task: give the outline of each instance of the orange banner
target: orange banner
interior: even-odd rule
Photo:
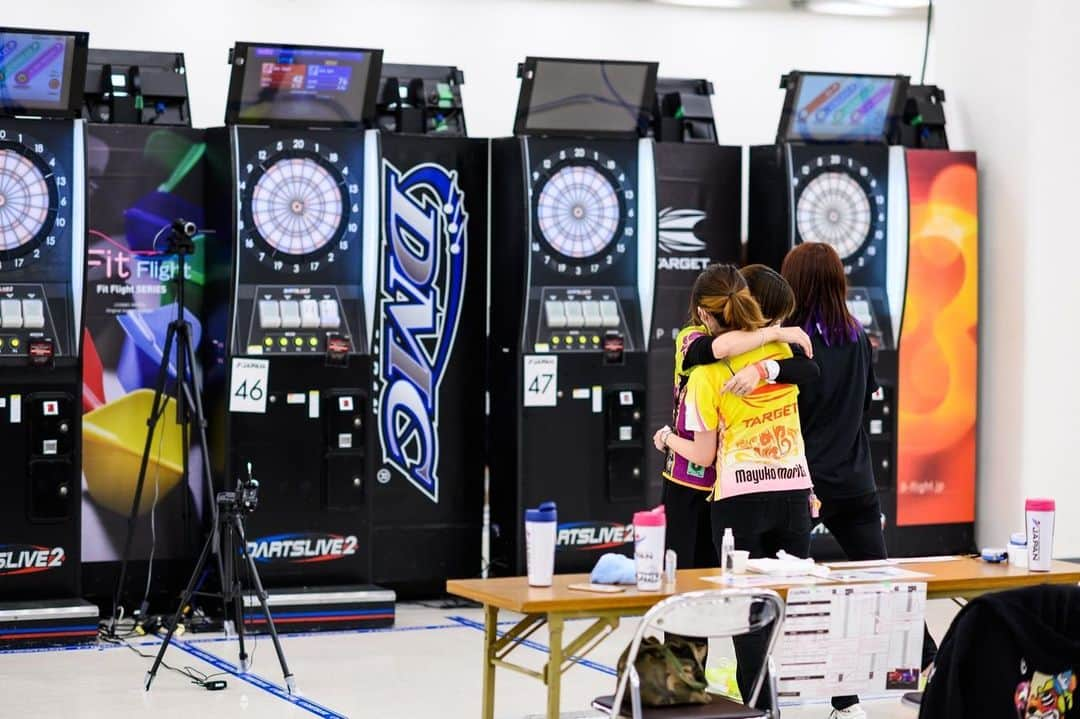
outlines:
[[[897,469],[897,524],[901,526],[974,522],[975,508],[977,383],[978,259],[977,179],[975,153],[912,149],[906,153],[908,178],[910,239],[906,294],[899,346]]]

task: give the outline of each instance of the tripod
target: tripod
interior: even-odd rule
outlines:
[[[168,325],[157,376],[154,395],[147,423],[148,428],[132,505],[129,515],[119,577],[114,592],[111,617],[107,629],[108,636],[116,637],[116,627],[119,620],[119,608],[132,548],[137,520],[156,428],[165,410],[167,397],[166,393],[174,343],[176,347],[175,369],[177,414],[176,419],[181,431],[182,465],[181,486],[189,486],[189,422],[194,423],[201,442],[204,478],[206,483],[206,497],[212,497],[214,492],[202,400],[202,394],[191,334],[191,328],[185,319],[185,289],[186,257],[195,251],[194,235],[199,231],[194,223],[177,218],[170,227],[167,253],[177,256],[176,319]],[[215,504],[211,501],[211,517],[217,519]]]
[[[255,564],[248,550],[243,521],[244,515],[254,510],[257,504],[258,482],[251,478],[251,468],[249,463],[247,481],[240,483],[235,492],[221,492],[216,496],[217,518],[214,531],[208,537],[153,664],[145,677],[145,689],[149,691],[184,609],[190,602],[205,566],[214,549],[215,539],[220,542],[217,555],[221,566],[222,598],[226,607],[233,606],[235,627],[237,634],[241,672],[246,672],[250,666],[244,638],[243,592],[236,564],[238,554],[242,556],[250,573],[251,580],[272,640],[288,691],[292,694],[296,693],[295,681],[286,661],[267,602],[267,597]]]

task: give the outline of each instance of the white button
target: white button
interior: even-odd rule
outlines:
[[[339,311],[339,307],[337,301],[330,299],[324,299],[319,301],[320,327],[334,329],[339,327],[341,323]]]
[[[584,322],[586,327],[601,327],[603,323],[600,307],[600,303],[595,301],[583,301],[582,305],[584,317]]]
[[[548,327],[555,328],[561,328],[566,327],[567,319],[564,309],[564,303],[560,301],[552,301],[550,300],[545,302],[545,316]]]
[[[616,302],[611,300],[600,301],[600,311],[604,327],[618,327],[620,323],[618,307]]]
[[[22,303],[23,321],[24,327],[32,329],[39,329],[45,326],[44,306],[42,300],[38,299],[24,299]]]
[[[23,326],[22,311],[22,306],[20,300],[14,299],[5,299],[0,301],[0,326],[7,328],[19,328]]]
[[[338,436],[338,449],[351,449],[353,444],[352,440],[353,440],[352,434],[348,433],[340,433]]]
[[[58,401],[44,401],[42,406],[43,416],[58,416],[59,412]]]
[[[47,440],[43,440],[42,450],[42,454],[47,455],[56,455],[58,451],[58,442],[54,439],[49,439]]]
[[[260,327],[264,329],[276,329],[281,327],[281,318],[279,313],[278,302],[275,300],[259,300],[259,317]]]
[[[300,302],[301,326],[305,328],[315,328],[320,326],[320,318],[318,302],[312,299],[305,299]]]
[[[630,426],[619,426],[619,441],[628,441],[632,440],[633,436],[632,427]]]
[[[585,323],[582,307],[582,303],[577,301],[568,301],[564,303],[564,309],[566,317],[566,327],[582,327]]]
[[[870,434],[873,435],[879,435],[883,433],[883,424],[882,420],[873,419],[875,420],[870,420],[869,426]]]
[[[301,326],[301,320],[299,307],[299,303],[294,300],[280,300],[281,328],[297,328]]]

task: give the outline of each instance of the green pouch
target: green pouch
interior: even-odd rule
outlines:
[[[640,680],[641,699],[644,706],[655,707],[694,704],[709,704],[712,698],[706,691],[705,663],[708,651],[708,640],[669,634],[664,642],[652,637],[643,638],[635,663]],[[628,646],[618,661],[618,672],[621,677],[626,665]]]

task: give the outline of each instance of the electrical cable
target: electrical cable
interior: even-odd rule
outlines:
[[[147,579],[144,594],[140,608],[148,604],[152,580],[153,566],[156,550],[156,509],[159,500],[160,488],[161,458],[163,450],[163,444],[166,428],[161,426],[158,444],[157,461],[155,466],[154,487],[154,496],[150,513],[151,545],[149,558]]]
[[[216,677],[223,676],[227,676],[229,672],[220,672],[207,674],[187,664],[182,668],[174,667],[163,661],[162,666],[189,679],[191,683],[201,687],[206,685],[210,681]],[[102,637],[103,641],[112,644],[126,647],[140,657],[146,659],[155,659],[155,655],[145,654],[136,647],[120,638],[114,639],[110,637]]]
[[[927,65],[929,43],[930,39],[933,9],[933,0],[928,0],[926,22],[926,26],[924,42],[924,52],[920,77],[920,85],[925,84],[925,77]]]

